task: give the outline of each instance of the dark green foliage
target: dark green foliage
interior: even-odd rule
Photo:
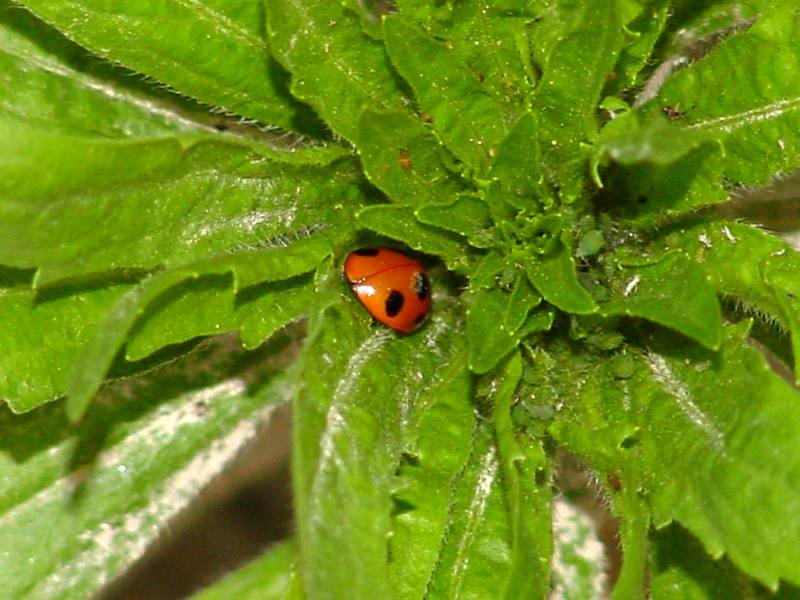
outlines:
[[[564,449],[585,463],[618,522],[623,559],[612,598],[795,598],[800,584],[800,394],[785,375],[800,352],[800,257],[788,243],[752,225],[724,218],[720,207],[742,190],[766,188],[800,168],[800,12],[794,0],[397,0],[394,4],[356,0],[202,0],[166,3],[153,0],[0,0],[0,399],[0,588],[15,598],[88,598],[138,558],[157,532],[230,459],[278,404],[292,402],[296,536],[202,593],[201,598],[387,599],[544,598],[554,585],[564,598],[597,597],[592,578],[602,561],[586,562],[576,537],[552,528],[557,459]],[[340,273],[346,253],[366,243],[405,248],[428,267],[435,298],[431,317],[415,334],[404,336],[375,325],[347,288]]]

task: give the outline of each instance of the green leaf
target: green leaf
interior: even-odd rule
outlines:
[[[526,106],[537,77],[535,70],[531,62],[529,32],[531,25],[539,15],[540,7],[526,0],[505,0],[501,2],[484,0],[467,0],[433,6],[405,1],[398,2],[398,9],[406,19],[420,22],[424,30],[439,40],[444,40],[454,56],[478,78],[485,93],[492,95],[501,107],[503,120],[510,123]]]
[[[791,253],[782,259],[769,261],[764,267],[764,280],[773,292],[776,301],[781,309],[783,321],[788,323],[791,334],[792,348],[795,365],[795,381],[800,380],[800,333],[800,303],[798,296],[800,289],[797,279],[800,272],[800,257],[795,253]]]
[[[446,21],[451,18],[453,9],[453,2],[448,2],[432,3],[427,0],[397,0],[396,5],[397,10],[405,16],[416,19],[427,24],[442,21]]]
[[[749,185],[766,184],[778,174],[795,170],[800,162],[800,96],[794,82],[800,74],[800,50],[794,42],[800,34],[800,25],[794,17],[795,4],[789,0],[783,0],[768,4],[758,3],[760,13],[751,28],[727,38],[702,60],[682,71],[665,83],[658,96],[645,107],[653,113],[668,105],[685,112],[687,127],[713,135],[723,143],[725,156],[722,174],[727,180]],[[761,60],[767,54],[771,60]]]
[[[209,129],[209,125],[203,121],[207,116],[177,104],[175,97],[167,99],[154,88],[148,89],[132,79],[127,71],[114,68],[67,39],[20,7],[6,1],[0,4],[0,72],[4,73],[0,85],[0,113],[6,119],[20,124],[25,123],[64,135],[85,135],[112,138],[161,135]],[[65,101],[71,107],[64,111]]]
[[[25,285],[0,289],[0,348],[14,350],[0,352],[0,396],[14,412],[25,412],[48,400],[62,396],[66,390],[70,366],[78,359],[94,332],[94,324],[131,288],[130,284],[120,283],[94,289],[75,289],[63,288],[46,295],[36,294]]]
[[[800,421],[798,391],[770,370],[763,356],[746,343],[749,323],[726,326],[720,351],[714,353],[695,344],[683,344],[665,329],[646,336],[640,349],[630,345],[612,354],[573,353],[563,341],[538,351],[534,361],[537,402],[558,403],[567,408],[555,412],[556,422],[548,428],[552,435],[603,473],[619,478],[617,487],[647,500],[655,527],[662,527],[675,519],[696,535],[714,558],[725,553],[743,571],[772,587],[780,577],[795,583],[799,575],[796,562],[788,558],[797,533],[797,466],[800,462],[794,441]],[[637,515],[622,503],[616,504],[629,519]]]
[[[443,206],[424,206],[416,210],[417,219],[424,224],[431,225],[465,236],[471,245],[478,248],[486,248],[491,246],[492,239],[490,210],[486,202],[476,197],[463,195],[451,203]]]
[[[238,331],[244,347],[250,349],[257,347],[279,328],[305,314],[316,293],[309,274],[279,281],[269,281],[246,288],[237,293],[233,289],[230,274],[205,276],[187,280],[169,289],[147,307],[131,329],[125,348],[125,358],[132,361],[139,360],[168,345],[180,343],[196,337]]]
[[[244,347],[250,349],[255,348],[269,338],[281,327],[299,318],[307,315],[318,292],[309,274],[288,279],[272,282],[265,282],[242,291],[236,295],[236,312],[240,319],[239,326],[239,334]]]
[[[394,66],[412,87],[422,110],[432,117],[434,128],[449,150],[469,167],[480,173],[486,170],[494,149],[505,136],[507,129],[502,117],[502,108],[494,97],[482,88],[479,75],[462,63],[456,53],[399,15],[384,18],[384,31],[387,50]]]
[[[677,161],[696,148],[705,143],[712,142],[713,138],[708,133],[680,127],[671,123],[665,118],[655,118],[644,123],[641,114],[634,110],[617,116],[604,127],[595,148],[595,160],[600,160],[605,156],[622,165],[648,163],[659,166],[668,165]]]
[[[559,240],[556,250],[550,254],[528,263],[526,267],[526,272],[531,282],[544,299],[563,311],[579,314],[588,314],[597,311],[597,306],[589,293],[580,283],[577,276],[575,262],[567,245]]]
[[[550,512],[550,491],[547,484],[537,484],[537,471],[546,471],[548,464],[540,442],[516,433],[511,412],[516,389],[522,375],[523,365],[519,353],[514,353],[504,366],[502,373],[496,380],[496,391],[490,398],[494,403],[493,418],[498,451],[505,485],[511,530],[511,566],[507,584],[501,597],[510,599],[546,597],[549,587],[549,564],[552,551],[552,522]]]
[[[741,186],[770,184],[797,170],[797,18],[794,2],[749,0],[691,7],[689,0],[468,0],[373,2],[199,0],[171,8],[134,0],[121,9],[101,0],[30,1],[54,26],[0,0],[0,350],[0,393],[19,411],[70,391],[67,413],[75,420],[105,378],[128,377],[124,386],[110,381],[84,420],[68,429],[59,403],[16,417],[0,406],[0,584],[15,597],[92,597],[139,558],[158,530],[241,445],[233,430],[251,432],[275,402],[293,397],[297,546],[262,558],[206,592],[212,595],[343,598],[536,598],[551,594],[597,597],[604,553],[583,557],[591,528],[556,520],[557,555],[551,555],[552,459],[567,451],[580,457],[619,525],[623,557],[612,598],[733,595],[766,598],[780,580],[800,583],[797,563],[800,405],[797,390],[778,376],[800,351],[800,261],[789,245],[750,226],[722,221],[711,208]],[[409,336],[376,325],[341,279],[341,260],[348,249],[384,239],[426,253],[437,292],[430,320]],[[338,141],[306,140],[252,123],[268,113],[313,136],[327,125]],[[199,366],[192,360],[222,343],[200,337],[234,331],[253,354],[230,348]],[[294,327],[262,346],[277,329],[307,314],[311,320],[301,359],[280,378],[305,327]],[[651,530],[679,522],[698,542]],[[190,350],[192,373],[164,362]],[[156,40],[166,23],[189,25],[169,39]],[[604,185],[590,206],[587,175]],[[672,542],[687,554],[682,563],[664,552]],[[741,319],[749,313],[761,319],[754,332]],[[148,381],[130,376],[158,365]]]
[[[232,289],[232,277],[227,274],[203,276],[182,281],[165,291],[145,308],[127,334],[127,342],[125,346],[125,358],[130,361],[139,360],[167,345],[180,343],[197,337],[235,331],[238,325],[234,308],[234,295]]]
[[[650,510],[636,485],[629,485],[636,479],[623,470],[624,476],[620,480],[621,490],[612,496],[613,512],[619,521],[619,532],[622,548],[622,566],[611,596],[612,600],[629,600],[638,599],[645,600],[648,596],[646,590],[648,554],[650,550],[648,536],[650,525]]]
[[[233,597],[239,600],[285,600],[296,577],[294,570],[297,552],[292,540],[281,542],[270,548],[263,554],[200,592],[191,596],[191,600],[228,600]]]
[[[800,568],[792,558],[795,541],[800,533],[797,497],[800,486],[796,433],[800,425],[800,396],[796,390],[770,370],[763,356],[744,343],[748,325],[727,327],[719,355],[685,346],[676,357],[671,342],[649,353],[650,379],[662,388],[630,397],[636,399],[635,409],[646,413],[645,429],[639,437],[655,524],[661,526],[676,519],[696,535],[713,557],[725,552],[735,564],[770,587],[776,587],[779,577],[795,583],[800,582]]]
[[[533,23],[540,15],[542,8],[539,3],[526,0],[471,0],[453,3],[453,11],[444,36],[452,41],[454,51],[469,69],[479,74],[486,90],[504,106],[503,112],[504,120],[511,122],[526,107],[537,78],[537,74],[531,60],[530,41],[530,30]]]
[[[667,22],[667,18],[673,9],[671,0],[656,0],[645,2],[631,0],[624,3],[629,9],[638,13],[625,27],[624,31],[627,37],[626,43],[621,52],[615,70],[616,76],[605,91],[610,94],[622,93],[643,83],[642,74],[651,59],[654,47],[659,40]]]
[[[404,96],[389,65],[382,45],[363,33],[358,17],[354,15],[341,3],[324,0],[266,0],[269,41],[272,52],[292,75],[291,91],[298,98],[310,104],[335,132],[354,143],[359,140],[359,117],[363,109],[367,107],[378,110],[403,110]]]
[[[745,30],[752,25],[766,5],[762,0],[745,0],[735,3],[719,3],[701,4],[687,0],[673,0],[670,17],[672,25],[667,33],[663,54],[669,58],[670,62],[678,62],[670,65],[670,72],[680,68],[687,58],[702,57],[728,36]]]
[[[702,207],[724,202],[729,199],[729,195],[720,184],[724,158],[718,145],[704,144],[690,151],[677,161],[665,166],[654,164],[638,164],[629,168],[623,166],[611,177],[604,194],[617,209],[625,224],[643,227],[650,227],[664,221],[668,216],[688,213]]]
[[[721,310],[715,292],[704,271],[681,252],[672,252],[652,263],[629,267],[619,266],[612,282],[612,296],[609,302],[603,305],[601,311],[606,315],[628,315],[647,319],[678,331],[711,349],[717,349],[722,340]]]
[[[73,364],[80,359],[97,332],[98,325],[125,293],[132,293],[132,284],[111,281],[107,286],[83,288],[74,286],[59,287],[36,293],[24,287],[7,288],[0,296],[0,317],[6,325],[0,333],[0,346],[16,349],[0,355],[0,395],[15,412],[25,412],[46,401],[65,395]],[[139,360],[170,344],[176,344],[196,337],[238,330],[246,348],[255,348],[282,326],[304,315],[316,292],[306,277],[252,286],[235,295],[229,275],[186,280],[165,292],[136,319],[127,342],[125,355],[128,360]]]
[[[520,330],[520,337],[521,339],[531,334],[550,330],[555,320],[555,311],[551,308],[537,309],[530,313]]]
[[[182,268],[167,270],[150,277],[126,293],[107,314],[72,368],[67,391],[67,412],[70,419],[75,421],[81,417],[102,381],[131,328],[145,308],[173,287],[187,280],[206,275],[234,273],[234,291],[262,281],[277,281],[312,271],[330,251],[330,246],[324,238],[308,238],[286,248],[276,248],[218,257],[195,263]]]
[[[33,207],[43,211],[45,201],[60,193],[67,198],[96,192],[116,186],[129,186],[145,180],[149,176],[157,180],[163,180],[173,173],[181,173],[187,164],[182,152],[203,137],[197,135],[169,136],[118,139],[60,133],[29,124],[24,121],[0,116],[0,129],[3,133],[1,150],[3,158],[0,168],[4,178],[0,192],[4,201],[4,211],[11,219]],[[48,176],[40,178],[29,177],[34,168],[44,169]]]
[[[515,280],[508,299],[508,303],[503,314],[503,325],[506,330],[511,331],[515,331],[522,327],[525,322],[530,311],[541,302],[541,298],[530,285],[529,281],[525,275],[520,273]]]
[[[517,273],[509,294],[493,285],[483,286],[473,278],[472,293],[468,296],[467,317],[467,339],[470,345],[469,358],[470,369],[476,373],[487,373],[519,344],[520,340],[534,332],[549,329],[552,319],[542,318],[545,313],[529,315],[530,311],[543,300],[531,287],[524,275]],[[483,264],[492,264],[491,254]],[[505,268],[504,264],[496,267]]]
[[[447,150],[442,147],[433,131],[418,118],[407,113],[398,111],[378,111],[367,109],[361,115],[359,122],[358,147],[367,177],[396,203],[415,207],[449,202],[465,187],[465,183],[447,167],[453,162],[452,157],[446,157]]]
[[[513,291],[509,294],[495,287],[474,290],[467,298],[466,334],[469,344],[469,366],[472,371],[479,374],[488,372],[516,347],[524,335],[528,333],[524,328],[520,329],[528,313],[541,300],[524,282],[524,277],[517,277]]]
[[[387,10],[384,6],[377,3],[368,2],[367,0],[344,0],[343,4],[347,9],[358,17],[362,31],[371,38],[378,40],[382,40],[381,16]]]
[[[494,194],[500,195],[513,206],[520,209],[530,208],[536,206],[535,200],[549,197],[550,193],[545,184],[538,144],[538,126],[535,115],[526,111],[512,126],[508,134],[499,145],[489,171],[489,177],[496,180]]]
[[[640,410],[632,410],[632,395],[647,395],[646,389],[653,386],[646,355],[624,349],[611,356],[583,354],[568,362],[567,346],[548,347],[548,354],[539,349],[534,358],[535,374],[527,376],[535,392],[536,404],[562,404],[576,391],[578,396],[568,401],[572,407],[565,411],[555,411],[556,421],[550,430],[557,440],[576,453],[594,469],[598,481],[603,484],[614,516],[619,521],[623,555],[622,566],[612,597],[623,599],[645,597],[646,564],[649,546],[647,535],[650,514],[643,480],[648,470],[639,459],[640,437],[638,421],[647,420]],[[646,409],[646,404],[637,400],[634,405]],[[580,390],[575,389],[575,380],[581,381]],[[686,360],[687,369],[693,363]]]
[[[299,389],[295,395],[293,475],[303,581],[309,598],[391,598],[388,548],[391,528],[392,494],[402,454],[413,445],[420,415],[445,392],[463,363],[464,343],[460,335],[459,306],[440,300],[426,325],[413,335],[400,336],[384,328],[370,331],[367,314],[353,299],[333,304],[326,300],[327,308],[312,316],[309,334],[298,370]]]
[[[237,352],[221,339],[189,358],[146,377],[133,378],[105,389],[102,400],[77,429],[67,426],[60,405],[52,404],[20,417],[0,407],[0,542],[0,585],[8,597],[57,600],[97,596],[102,585],[131,566],[160,535],[166,525],[250,442],[278,404],[288,399],[289,389],[284,378],[275,375],[286,362],[276,358],[274,346],[255,353]]]
[[[501,282],[506,283],[512,278],[506,274],[510,269],[504,256],[493,250],[480,259],[474,267],[470,275],[470,286],[473,291],[480,289],[497,287]]]
[[[472,438],[473,452],[453,490],[453,498],[449,517],[446,528],[446,541],[428,587],[428,596],[435,598],[495,598],[499,590],[505,589],[512,566],[512,536],[502,474],[492,429],[488,424],[480,424]]]
[[[92,277],[92,289],[134,279],[127,273],[103,281],[95,275],[108,270],[154,268],[167,262],[181,263],[239,247],[286,244],[299,229],[352,222],[350,218],[339,219],[360,196],[355,186],[339,187],[339,204],[331,206],[324,186],[340,186],[334,167],[314,182],[315,164],[324,165],[342,156],[342,149],[331,147],[280,150],[224,135],[201,133],[171,135],[170,129],[180,132],[193,124],[176,113],[149,111],[142,98],[131,93],[108,96],[99,77],[69,68],[15,34],[19,30],[38,31],[36,22],[19,9],[9,14],[25,17],[12,28],[0,29],[0,39],[17,48],[10,76],[34,73],[27,112],[0,121],[8,151],[1,154],[0,235],[7,241],[0,249],[0,261],[6,264],[39,268],[35,284],[51,286],[68,277]],[[30,365],[40,365],[47,373],[27,368],[24,376],[12,370],[17,390],[3,392],[20,411],[64,393],[67,374],[78,351],[68,351],[84,341],[101,317],[87,299],[82,311],[67,310],[62,316],[40,306],[31,307],[55,326],[47,347],[66,351],[48,366],[32,358]],[[138,357],[171,343],[231,328],[229,315],[209,317],[213,324],[190,327],[204,316],[175,320],[175,333],[149,340],[131,356]],[[82,111],[58,112],[58,93],[85,99]],[[21,305],[16,305],[14,319],[36,327],[37,318]],[[265,161],[279,176],[279,180],[263,179]],[[72,293],[63,285],[48,297]],[[295,202],[298,191],[306,198],[301,209]],[[69,52],[76,52],[68,42],[56,41]],[[44,169],[45,177],[30,177],[30,173]],[[47,130],[40,128],[45,117],[51,118]],[[65,346],[56,342],[63,331]],[[299,191],[298,177],[307,181]],[[142,137],[124,139],[133,132]],[[66,298],[56,306],[68,307]],[[208,205],[196,200],[205,197]],[[32,336],[19,347],[37,338]]]
[[[235,249],[283,244],[312,228],[352,227],[352,210],[362,204],[353,162],[347,160],[328,167],[293,165],[305,152],[276,151],[264,146],[243,144],[228,136],[219,136],[219,142],[204,136],[153,138],[129,141],[55,135],[0,119],[0,191],[0,238],[9,241],[0,247],[0,263],[21,268],[39,267],[35,284],[42,287],[64,279],[122,269],[150,269],[183,264]],[[48,177],[32,178],[26,174],[44,168]],[[323,157],[315,151],[306,159],[317,160]],[[13,152],[2,152],[3,145],[13,145]]]
[[[390,571],[397,598],[423,598],[440,554],[448,544],[447,525],[453,500],[452,491],[459,479],[472,450],[472,435],[474,427],[473,408],[470,401],[472,382],[461,348],[462,357],[452,362],[447,373],[443,374],[437,389],[430,392],[434,400],[423,410],[405,453],[408,458],[401,463],[398,474],[400,489],[394,494],[395,508],[390,546]]]
[[[769,286],[765,285],[764,272],[765,264],[773,262],[778,265],[785,261],[790,265],[794,262],[794,253],[789,245],[779,238],[750,225],[725,221],[714,222],[701,220],[687,223],[666,233],[661,243],[666,243],[683,249],[692,260],[703,267],[709,280],[719,294],[734,298],[747,311],[754,311],[773,320],[783,320],[783,311]]]
[[[463,244],[456,235],[447,232],[443,230],[420,223],[416,218],[411,208],[392,205],[376,205],[365,208],[358,213],[358,223],[364,227],[385,236],[402,241],[410,247],[424,253],[441,257],[450,269],[458,269],[465,264],[465,249]]]
[[[613,598],[628,599],[643,598],[648,546],[649,509],[642,496],[641,466],[638,460],[637,415],[630,410],[630,395],[642,392],[630,382],[635,372],[647,370],[646,362],[639,354],[624,348],[615,352],[572,351],[567,340],[561,340],[535,349],[526,374],[532,408],[550,416],[544,424],[557,442],[576,454],[592,469],[598,484],[602,484],[612,512],[619,524],[622,547],[622,567],[612,594]],[[573,541],[565,550],[580,575],[576,582],[567,581],[561,585],[574,588],[577,598],[596,598],[598,581],[597,564],[577,556]],[[580,522],[573,507],[557,505],[556,520],[564,519],[562,512],[566,511],[570,522]],[[590,532],[584,532],[582,542],[591,542]],[[582,554],[589,554],[585,547]]]
[[[705,270],[707,279],[719,293],[734,300],[741,311],[753,314],[769,325],[778,325],[781,330],[790,332],[794,356],[800,356],[800,323],[797,316],[800,309],[792,297],[797,295],[796,275],[800,266],[797,254],[788,243],[753,226],[725,221],[713,222],[703,220],[681,226],[665,235],[663,242],[682,248]],[[785,357],[786,364],[792,365],[792,357]],[[799,369],[795,363],[796,378]]]
[[[526,0],[469,0],[458,2],[445,2],[431,8],[428,3],[409,0],[400,0],[397,5],[404,18],[417,21],[436,38],[447,40],[454,53],[472,70],[480,74],[483,81],[487,83],[487,90],[510,106],[520,105],[531,90],[536,78],[529,54],[528,30],[541,11],[541,7]]]
[[[588,155],[581,145],[594,140],[598,129],[596,109],[607,75],[612,71],[623,44],[622,26],[616,0],[581,0],[573,4],[561,3],[554,5],[537,26],[537,30],[554,26],[557,41],[547,51],[541,66],[543,74],[533,100],[532,111],[537,116],[544,167],[550,179],[559,186],[561,196],[571,202],[581,194],[587,174],[585,159]],[[551,26],[551,19],[557,22]]]
[[[709,133],[678,126],[671,123],[660,113],[645,115],[638,111],[631,111],[618,116],[601,131],[592,161],[592,171],[598,185],[602,186],[596,166],[609,159],[623,166],[613,171],[610,179],[608,195],[624,197],[630,204],[622,207],[622,214],[640,224],[664,220],[666,216],[685,213],[706,206],[727,201],[729,197],[721,182],[722,159],[721,148]]]
[[[113,7],[113,19],[105,0],[65,0],[57,2],[42,0],[26,0],[23,4],[39,17],[50,23],[70,38],[107,60],[123,64],[206,104],[232,114],[237,114],[291,130],[314,131],[311,113],[287,94],[287,75],[269,59],[269,50],[263,37],[262,12],[257,5],[241,0],[230,1],[200,0],[191,4],[179,3],[165,6],[156,0],[142,0]]]
[[[769,599],[792,598],[789,594],[773,594],[743,574],[725,557],[715,560],[707,554],[700,542],[685,530],[675,523],[653,535],[650,588],[653,600],[670,600],[678,598],[689,600],[712,600],[716,598],[738,598]],[[789,591],[786,587],[793,588],[795,595],[798,590],[792,586],[784,586],[784,593]]]

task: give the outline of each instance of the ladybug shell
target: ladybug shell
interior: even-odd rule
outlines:
[[[362,248],[351,253],[345,261],[344,270],[347,279],[359,300],[376,320],[400,332],[409,333],[415,330],[430,312],[431,301],[429,280],[421,264],[417,261],[399,252],[386,248]]]

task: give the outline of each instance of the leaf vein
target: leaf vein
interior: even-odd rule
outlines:
[[[19,53],[7,48],[1,48],[0,52],[47,73],[70,81],[83,89],[97,93],[112,100],[121,101],[140,109],[147,114],[157,115],[171,119],[175,122],[198,129],[203,129],[209,131],[215,131],[212,127],[203,125],[181,115],[178,111],[162,106],[150,99],[140,97],[133,93],[121,91],[115,86],[104,83],[88,75],[66,68],[54,61],[44,60],[40,57],[24,52]],[[32,121],[26,118],[28,122]]]
[[[196,10],[196,15],[202,18],[218,28],[221,33],[228,34],[249,46],[263,52],[267,52],[268,48],[264,40],[256,36],[254,36],[238,23],[221,13],[212,9],[206,4],[199,0],[178,0],[177,3],[187,8]]]
[[[788,99],[783,99],[746,111],[693,123],[687,127],[688,129],[717,130],[730,133],[738,129],[785,116],[790,113],[800,111],[800,97]]]

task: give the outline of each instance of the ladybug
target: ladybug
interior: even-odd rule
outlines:
[[[366,247],[350,253],[344,263],[344,273],[358,299],[376,320],[400,332],[409,333],[413,331],[424,321],[430,310],[431,305],[430,282],[421,263],[393,249]]]

